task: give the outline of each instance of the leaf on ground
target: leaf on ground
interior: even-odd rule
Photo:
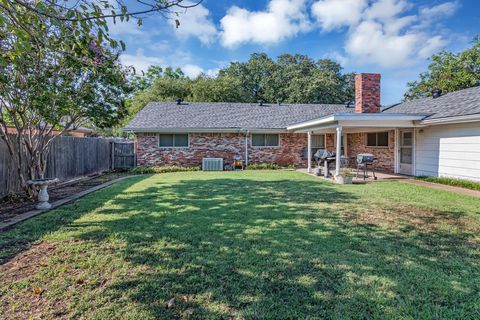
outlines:
[[[170,299],[167,303],[166,306],[167,309],[172,308],[175,306],[175,298]]]
[[[192,315],[194,312],[193,308],[189,308],[184,311],[185,316],[187,316],[187,317]]]
[[[33,292],[35,293],[33,294],[40,295],[44,292],[44,289],[40,287],[35,287],[37,288],[34,288]]]

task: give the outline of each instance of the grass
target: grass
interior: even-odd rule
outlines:
[[[74,203],[28,221],[0,235],[0,255],[4,261],[0,268],[0,318],[174,319],[187,317],[198,319],[251,319],[296,318],[323,319],[480,319],[480,199],[400,182],[381,182],[364,185],[335,185],[294,171],[244,171],[219,173],[191,172],[133,177],[86,197]],[[166,305],[172,298],[175,302],[169,309]]]
[[[472,181],[470,180],[460,179],[441,177],[436,178],[434,177],[428,177],[424,176],[426,177],[418,177],[418,179],[424,181],[438,183],[453,186],[459,187],[480,191],[480,182]]]

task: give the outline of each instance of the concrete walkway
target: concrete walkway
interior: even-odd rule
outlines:
[[[15,216],[11,219],[6,221],[0,222],[0,231],[11,226],[28,219],[44,213],[54,209],[71,202],[91,193],[99,190],[123,180],[135,176],[127,176],[112,180],[102,184],[83,191],[69,196],[51,203],[52,207],[46,210],[41,210],[35,209]]]
[[[448,191],[457,193],[459,194],[472,196],[476,197],[480,197],[480,191],[463,188],[454,186],[452,186],[436,183],[413,179],[404,179],[406,180],[401,180],[401,181],[417,185],[429,187],[440,190]]]

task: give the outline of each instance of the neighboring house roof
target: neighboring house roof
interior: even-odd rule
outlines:
[[[437,98],[427,97],[404,102],[393,106],[388,107],[381,112],[386,113],[405,113],[409,114],[414,113],[430,114],[424,119],[436,119],[450,117],[480,114],[480,86],[479,86],[448,93],[447,93]]]
[[[151,102],[141,111],[137,115],[124,129],[134,131],[158,131],[162,129],[193,129],[197,128],[208,129],[248,129],[252,130],[259,129],[266,130],[271,129],[284,130],[288,125],[326,116],[335,113],[353,113],[355,108],[344,105],[324,104],[264,104],[232,103],[185,103],[178,105],[174,102]]]

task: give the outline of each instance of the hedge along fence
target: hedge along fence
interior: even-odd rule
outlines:
[[[47,159],[47,163],[46,178],[57,178],[60,180],[68,180],[73,178],[106,171],[110,169],[114,160],[112,156],[112,143],[109,139],[95,138],[59,137],[52,141]],[[22,190],[20,186],[16,169],[4,141],[0,139],[0,198],[10,193],[18,192]]]

